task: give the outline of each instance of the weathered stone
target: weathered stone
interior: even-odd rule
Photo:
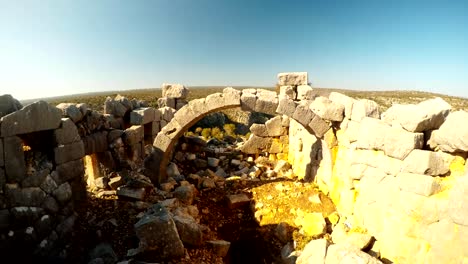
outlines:
[[[54,179],[56,183],[60,185],[61,184],[67,181],[81,177],[83,177],[84,173],[84,165],[82,159],[77,159],[79,160],[76,160],[61,164],[56,167],[56,171],[51,173],[52,178]]]
[[[180,99],[186,99],[188,95],[189,91],[186,87],[180,84],[169,84],[165,83],[161,85],[162,91],[162,97],[168,97]]]
[[[299,85],[297,88],[297,100],[313,100],[314,98],[313,90],[311,86],[307,85]]]
[[[277,95],[275,92],[264,90],[259,89],[257,92],[257,98],[255,106],[255,112],[259,112],[274,115],[278,106],[278,100]]]
[[[306,235],[314,237],[314,236],[318,236],[324,233],[326,228],[326,223],[322,213],[308,213],[303,216],[305,217],[300,217],[296,218],[295,222],[299,223],[302,227],[301,229],[305,232]]]
[[[172,162],[170,162],[167,167],[166,172],[167,170],[167,176],[170,177],[175,178],[180,176],[181,175],[178,168],[176,164]]]
[[[263,151],[267,151],[271,146],[272,142],[272,138],[270,137],[259,137],[253,134],[250,137],[239,149],[243,152],[247,154],[255,154],[259,153]]]
[[[159,133],[161,129],[160,126],[160,122],[158,121],[154,121],[149,123],[144,126],[144,133],[145,135],[149,135],[153,136],[158,134]]]
[[[161,97],[163,98],[158,98],[157,103],[158,101],[158,105],[161,109],[163,107],[167,107],[175,109],[176,107],[176,99],[171,97]]]
[[[56,231],[60,238],[62,238],[68,235],[72,232],[77,216],[74,214],[73,214],[68,217],[62,222],[57,226]]]
[[[297,96],[297,93],[295,87],[289,85],[287,86],[280,86],[280,91],[279,95],[281,96],[285,96],[290,99],[295,100],[296,100]]]
[[[125,183],[122,177],[120,176],[116,176],[109,179],[108,185],[109,185],[111,189],[116,190]]]
[[[25,178],[26,174],[26,167],[23,149],[23,145],[22,140],[18,137],[15,136],[11,137],[6,137],[3,139],[4,157],[5,172],[7,177],[7,182],[12,183],[19,183]]]
[[[123,117],[127,111],[127,109],[121,102],[114,100],[110,97],[107,97],[104,104],[104,114],[109,114],[118,117]]]
[[[146,193],[145,188],[134,188],[126,186],[121,186],[117,188],[117,195],[123,197],[130,198],[138,200],[144,200],[146,195]]]
[[[308,243],[304,248],[301,254],[298,258],[296,262],[296,264],[305,264],[314,263],[321,264],[325,263],[326,252],[329,245],[329,242],[325,239],[316,239],[318,240],[313,240]]]
[[[312,119],[315,115],[310,109],[308,104],[302,103],[297,106],[295,111],[292,117],[294,119],[300,123],[304,126],[308,126]]]
[[[351,119],[353,105],[356,100],[343,94],[335,92],[331,92],[329,96],[329,99],[334,102],[340,104],[344,106],[344,112],[346,118],[347,116],[347,119]]]
[[[227,254],[230,248],[231,243],[227,241],[223,240],[211,240],[206,242],[211,246],[214,253],[216,255],[220,257],[225,257]]]
[[[111,245],[107,243],[99,243],[90,253],[90,258],[93,259],[102,259],[102,263],[105,264],[113,264],[117,262],[118,258]]]
[[[175,109],[168,107],[162,107],[158,109],[161,114],[162,121],[163,120],[164,120],[168,122],[173,118],[176,111],[175,110]]]
[[[180,110],[183,107],[188,104],[188,101],[184,99],[176,99],[176,103],[175,108],[176,110]]]
[[[124,131],[124,139],[127,145],[132,145],[136,144],[140,142],[144,139],[144,126],[134,125]]]
[[[314,133],[318,138],[322,138],[325,134],[330,128],[330,124],[321,118],[317,115],[314,115],[312,119],[308,125],[308,127],[310,127]]]
[[[32,187],[39,187],[49,174],[51,170],[47,169],[43,169],[43,170],[36,171],[32,174],[28,175],[21,183],[21,185],[23,188]]]
[[[21,134],[25,134],[38,131],[49,130],[59,128],[61,121],[61,110],[55,107],[51,106],[45,101],[38,101],[27,106],[15,112],[1,118],[1,136],[6,137]]]
[[[201,188],[205,189],[209,189],[216,188],[216,183],[214,179],[210,178],[203,178],[201,186]]]
[[[78,141],[70,144],[62,145],[57,146],[54,150],[54,155],[56,165],[60,164],[74,160],[80,159],[84,157],[85,155],[85,151],[83,141]]]
[[[19,101],[8,94],[5,94],[0,96],[0,118],[16,111],[21,109],[23,107]]]
[[[175,189],[174,193],[173,193],[175,198],[188,205],[191,205],[196,197],[198,193],[197,189],[192,185],[186,185],[184,186],[179,186],[179,187]]]
[[[250,202],[250,201],[249,197],[245,194],[241,193],[243,194],[239,194],[227,195],[226,197],[227,203],[229,208],[232,209],[240,208],[241,207],[249,204]]]
[[[107,139],[107,135],[108,135],[107,131],[99,131],[101,132],[94,133],[90,135],[83,138],[83,142],[86,156],[87,155],[105,151],[108,149]]]
[[[11,206],[19,206],[40,207],[46,196],[46,195],[41,189],[37,187],[25,188],[19,188],[11,184],[6,186],[6,196]]]
[[[156,251],[160,257],[164,259],[177,258],[184,255],[184,247],[177,231],[176,226],[172,218],[166,208],[159,204],[155,204],[135,225],[135,231],[140,241],[138,250],[141,252]]]
[[[209,157],[208,156],[207,161],[208,166],[213,167],[217,167],[219,165],[220,161],[219,159],[211,157]]]
[[[362,99],[354,101],[352,109],[351,120],[360,122],[364,117],[380,118],[379,105],[375,102],[371,100],[365,99]]]
[[[276,110],[277,113],[285,115],[292,118],[296,109],[296,102],[291,99],[288,98],[283,96],[282,98],[280,95],[278,106]]]
[[[242,95],[241,96],[241,109],[245,111],[255,111],[255,107],[257,98],[255,94],[250,93],[246,93],[244,88]]]
[[[450,166],[455,157],[451,155],[441,152],[435,152],[424,150],[415,149],[406,157],[403,163],[402,171],[411,173],[431,175],[435,176],[439,175],[443,175],[449,172]]]
[[[4,210],[0,210],[0,231],[3,231],[9,228],[10,226],[10,214],[9,210],[5,209]]]
[[[454,184],[454,187],[450,191],[449,195],[448,210],[449,215],[453,222],[464,226],[468,226],[468,178],[464,177],[460,177],[462,178],[458,178]]]
[[[65,204],[71,199],[72,195],[72,190],[70,185],[67,181],[67,183],[61,184],[57,189],[53,191],[53,194],[58,202],[62,204],[62,205]]]
[[[308,76],[307,72],[291,72],[287,73],[279,73],[277,77],[278,77],[278,84],[281,86],[285,86],[289,85],[294,86],[303,85],[307,85],[308,83]]]
[[[61,122],[60,128],[59,128],[55,130],[54,131],[55,140],[57,145],[68,144],[79,141],[81,140],[76,126],[70,118],[63,118]]]
[[[69,118],[75,123],[76,123],[82,120],[83,116],[83,114],[80,109],[75,105],[77,104],[69,103],[60,103],[60,104],[56,106],[56,107],[62,111],[62,116],[66,118],[68,117]]]
[[[445,122],[441,125],[439,129],[433,132],[433,140],[431,139],[432,142],[431,147],[434,148],[437,146],[440,150],[451,153],[458,152],[468,152],[468,125],[465,120],[468,120],[468,112],[464,111],[457,111],[449,114]]]
[[[257,136],[262,137],[266,137],[268,136],[268,132],[266,127],[265,124],[257,124],[255,123],[251,125],[250,129],[251,133]]]
[[[332,244],[327,249],[327,253],[325,261],[325,264],[337,264],[341,263],[352,264],[382,264],[382,262],[375,258],[362,251],[358,248],[354,246],[347,244]]]
[[[42,202],[42,207],[48,212],[52,214],[54,214],[58,212],[60,208],[58,202],[51,196],[47,196],[44,200],[43,204]]]
[[[277,116],[268,120],[265,124],[267,132],[267,135],[271,137],[278,137],[282,135],[282,120],[281,116]]]
[[[419,174],[402,172],[398,174],[396,178],[399,186],[401,190],[415,193],[421,195],[425,196],[429,196],[435,193],[440,187],[438,183],[435,178],[430,176]]]
[[[445,120],[451,109],[451,106],[441,98],[436,98],[424,101],[416,105],[407,105],[395,104],[390,107],[386,112],[382,114],[382,120],[390,124],[397,124],[411,132],[422,132],[439,128]]]
[[[203,241],[201,228],[191,216],[187,215],[177,215],[173,217],[180,239],[183,243],[187,245],[196,246],[200,246]]]
[[[323,97],[317,97],[309,106],[312,111],[319,116],[324,119],[341,122],[342,121],[344,117],[344,113],[345,109],[344,105],[336,103],[327,98]]]
[[[292,227],[291,227],[285,222],[280,222],[275,229],[275,235],[281,242],[286,243],[292,239]]]
[[[155,120],[155,115],[156,109],[155,109],[151,107],[145,107],[147,108],[142,108],[136,109],[131,112],[130,113],[130,124],[133,125],[141,125],[146,124]]]

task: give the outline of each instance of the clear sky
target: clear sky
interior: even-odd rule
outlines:
[[[190,86],[205,85],[233,85],[274,86],[278,72],[307,71],[313,86],[367,90],[421,90],[468,97],[468,1],[416,1],[378,0],[358,1],[350,0],[336,1],[330,0],[316,1],[270,0],[266,1],[244,0],[154,0],[150,1],[90,0],[36,0],[0,0],[0,94],[9,93],[20,99],[99,91],[158,87],[164,82],[175,82]]]

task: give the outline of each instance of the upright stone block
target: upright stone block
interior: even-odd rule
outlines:
[[[292,118],[296,120],[304,126],[307,127],[312,119],[315,115],[310,109],[308,105],[302,103],[297,106]]]
[[[77,127],[76,126],[70,118],[63,118],[61,122],[60,128],[59,128],[54,131],[55,141],[57,145],[69,144],[75,142],[81,141],[81,139],[78,133]]]
[[[145,125],[144,126],[144,134],[152,136],[158,134],[158,133],[160,130],[160,122],[158,121],[154,121],[149,123]]]
[[[73,103],[60,103],[60,104],[56,106],[56,107],[62,111],[62,116],[66,118],[68,117],[69,118],[75,123],[76,123],[82,120],[83,116],[83,114],[79,108]]]
[[[79,141],[74,143],[64,145],[60,145],[58,146],[54,149],[54,153],[55,163],[57,164],[61,164],[66,162],[83,158],[85,155],[85,151],[83,141]]]
[[[26,174],[26,167],[23,149],[23,142],[19,137],[13,136],[11,137],[6,137],[2,140],[4,140],[4,160],[5,170],[7,177],[7,181],[10,183],[19,183],[25,178]]]
[[[289,85],[294,86],[303,85],[307,85],[308,83],[308,73],[306,72],[290,72],[288,73],[279,73],[278,76],[278,84],[281,86],[285,86]]]
[[[279,97],[279,102],[278,106],[276,110],[277,113],[285,115],[292,118],[296,109],[296,102],[293,100],[289,98],[282,96]]]
[[[125,141],[128,145],[133,145],[143,140],[144,138],[144,130],[143,126],[138,126],[134,125],[124,131],[124,135]]]
[[[245,111],[254,111],[255,109],[256,102],[257,98],[255,94],[251,93],[246,93],[245,90],[244,90],[241,96],[241,109]]]
[[[168,97],[180,99],[186,99],[188,95],[189,91],[186,87],[180,84],[170,84],[164,83],[161,88],[162,88],[162,97]]]
[[[279,95],[281,96],[285,96],[290,99],[295,100],[296,100],[297,96],[297,92],[294,86],[287,85],[289,86],[280,86],[280,91]]]
[[[297,88],[297,100],[313,100],[314,98],[313,90],[311,86],[307,85],[299,85]]]
[[[160,108],[165,107],[169,107],[175,109],[176,107],[176,100],[175,98],[167,97],[163,97],[158,99],[158,105]]]
[[[130,124],[133,125],[141,125],[146,124],[155,120],[155,109],[151,107],[145,107],[147,108],[142,108],[136,109],[131,112],[130,113]]]
[[[276,93],[271,91],[264,90],[258,89],[257,92],[257,98],[255,106],[255,111],[272,115],[274,115],[278,106],[278,99]]]

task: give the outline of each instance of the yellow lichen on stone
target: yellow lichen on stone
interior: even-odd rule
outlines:
[[[465,174],[465,159],[459,156],[455,156],[455,157],[451,164],[450,165],[450,175],[453,176],[460,176]]]
[[[277,159],[279,160],[283,160],[288,161],[288,154],[286,153],[280,153],[276,154]]]
[[[339,222],[340,218],[339,214],[336,212],[334,212],[327,217],[330,222],[333,226],[337,224]]]
[[[322,215],[322,213],[306,213],[303,218],[298,221],[296,221],[301,223],[302,229],[307,236],[311,236],[312,237],[318,236],[324,233],[325,231],[326,223]]]

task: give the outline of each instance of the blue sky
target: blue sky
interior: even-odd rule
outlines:
[[[164,82],[178,82],[189,86],[206,85],[233,85],[274,86],[277,73],[291,71],[307,71],[313,86],[365,90],[421,90],[468,97],[468,1],[381,1],[377,0],[359,1],[308,1],[200,0],[106,1],[69,0],[15,1],[0,0],[0,94],[9,93],[20,99],[109,90],[158,87]]]

